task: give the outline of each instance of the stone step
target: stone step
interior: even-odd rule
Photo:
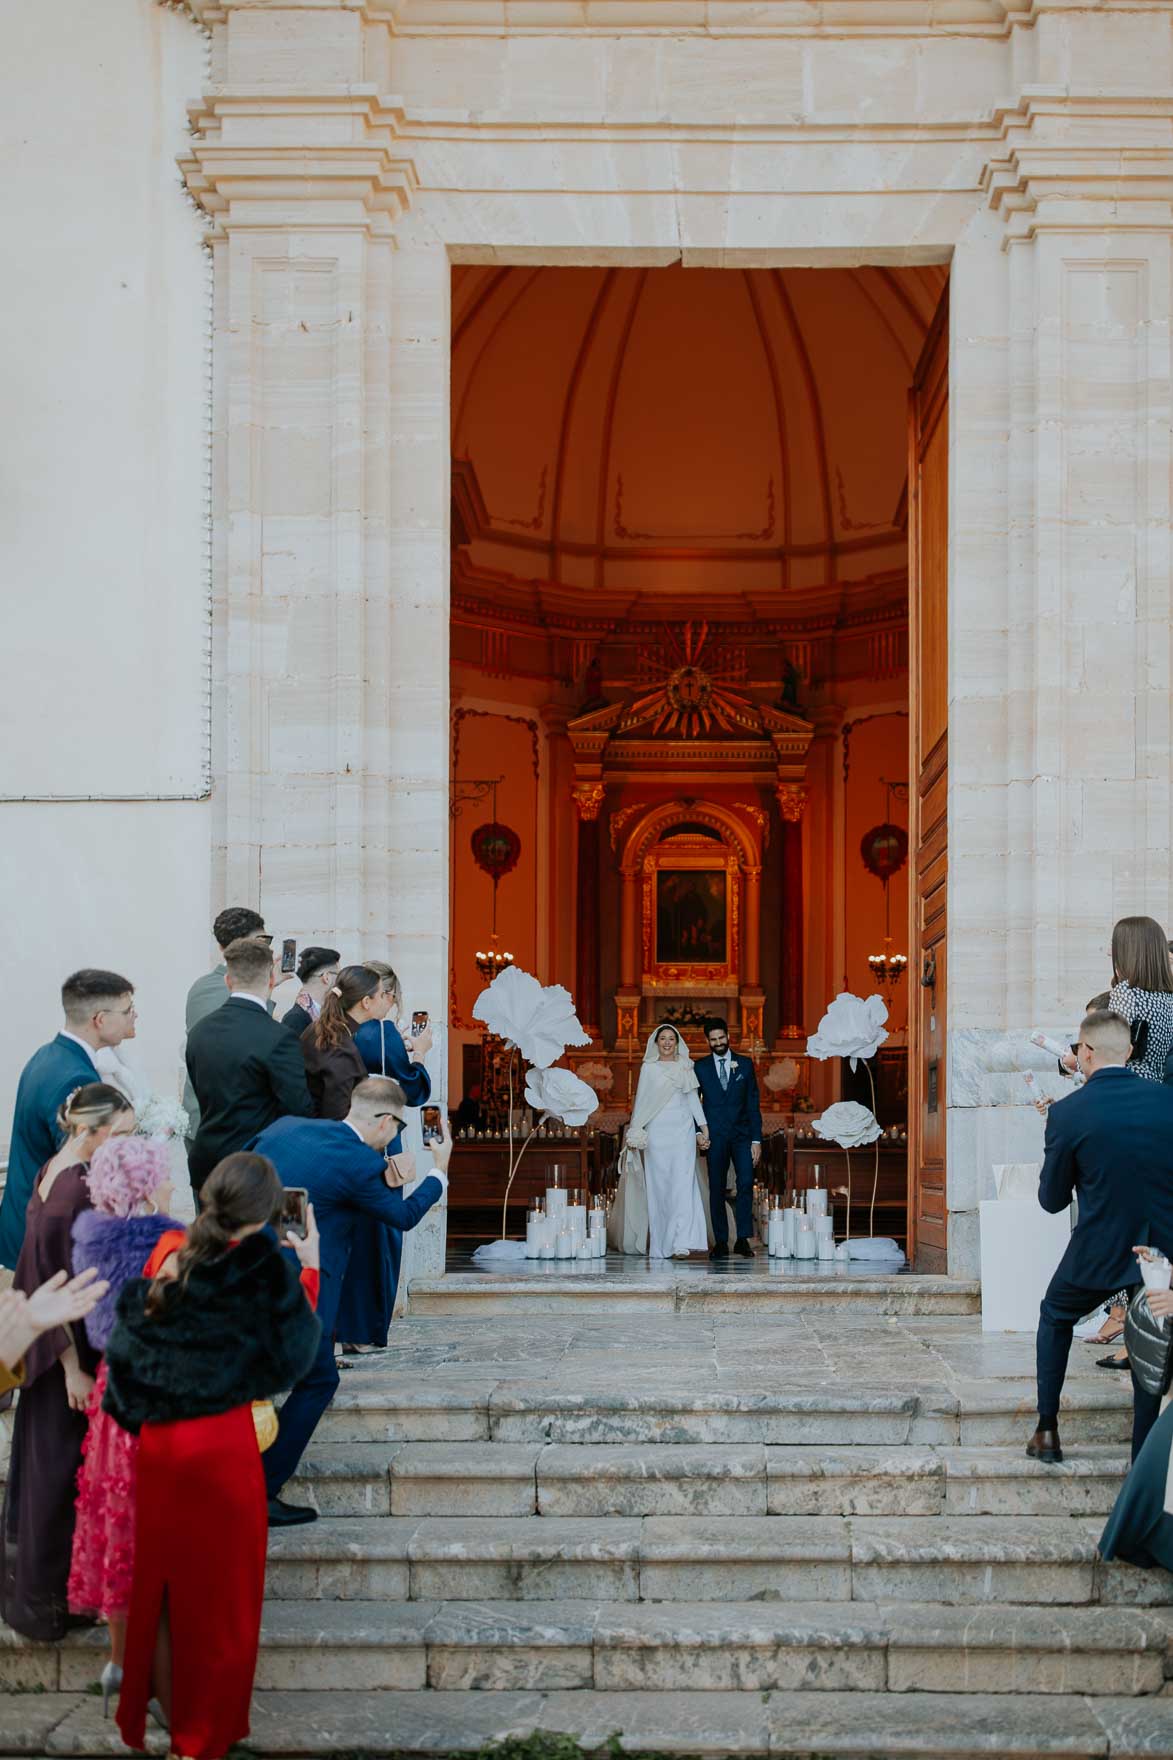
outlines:
[[[368,1443],[316,1445],[306,1454],[288,1495],[330,1516],[635,1516],[672,1514],[745,1515],[1107,1515],[1129,1465],[1122,1448],[1095,1444],[1076,1450],[1057,1468],[1027,1460],[1023,1449],[841,1446],[562,1444],[484,1442]]]
[[[1171,1622],[1165,1615],[1123,1608],[957,1608],[860,1602],[623,1604],[585,1601],[532,1603],[473,1602],[377,1604],[318,1602],[273,1602],[265,1611],[256,1681],[258,1691],[541,1691],[775,1691],[1032,1694],[1143,1695],[1159,1693],[1164,1687]],[[103,1634],[91,1632],[56,1651],[59,1672],[49,1691],[84,1691],[96,1677],[104,1654]],[[23,1651],[10,1648],[3,1659],[15,1666]]]
[[[777,1756],[781,1760],[990,1760],[1148,1760],[1173,1753],[1173,1697],[1052,1695],[1042,1716],[1036,1700],[996,1694],[899,1694],[863,1692],[549,1692],[329,1691],[260,1691],[254,1696],[249,1752],[277,1756],[400,1756],[430,1760],[478,1753],[491,1743],[544,1734],[571,1737],[588,1753],[626,1752],[708,1756]],[[56,1693],[8,1695],[0,1701],[0,1749],[14,1755],[108,1756],[122,1751],[94,1696]],[[157,1730],[149,1735],[154,1753],[166,1754],[166,1738]]]
[[[1173,1577],[1096,1558],[1101,1520],[1053,1516],[693,1516],[664,1517],[380,1518],[329,1520],[276,1533],[270,1539],[269,1594],[281,1600],[548,1601],[785,1601],[931,1602],[946,1606],[1034,1605],[1173,1606]]]
[[[954,1388],[932,1384],[855,1391],[837,1384],[796,1386],[767,1365],[755,1379],[739,1385],[673,1385],[657,1378],[655,1385],[589,1384],[574,1387],[531,1380],[409,1386],[387,1370],[347,1375],[318,1429],[323,1443],[496,1441],[509,1442],[710,1444],[746,1442],[783,1446],[930,1445],[972,1447],[1024,1447],[1035,1421],[1033,1383],[1021,1379],[965,1381]],[[1131,1389],[1106,1376],[1103,1381],[1071,1380],[1064,1392],[1060,1426],[1066,1446],[1126,1443],[1131,1429]]]
[[[607,1267],[575,1274],[541,1270],[458,1273],[412,1281],[407,1312],[413,1317],[522,1317],[538,1313],[574,1314],[689,1313],[768,1315],[772,1313],[809,1311],[908,1316],[965,1315],[980,1313],[980,1285],[975,1281],[933,1276],[806,1272],[783,1266],[770,1268],[761,1256],[745,1275],[708,1275],[707,1268],[670,1274],[625,1272]]]

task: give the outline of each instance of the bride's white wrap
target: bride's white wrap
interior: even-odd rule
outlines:
[[[668,1062],[661,1059],[655,1042],[663,1024],[651,1034],[646,1049],[632,1113],[620,1157],[620,1181],[608,1222],[608,1245],[612,1250],[636,1256],[648,1252],[649,1224],[646,1183],[642,1152],[647,1146],[647,1128],[676,1094],[686,1095],[700,1088],[688,1049],[678,1032],[676,1057]],[[696,1159],[696,1177],[703,1207],[709,1244],[714,1240],[709,1209],[708,1184],[705,1162],[698,1152]]]

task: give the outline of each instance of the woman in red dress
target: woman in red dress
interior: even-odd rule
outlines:
[[[258,1441],[262,1404],[305,1374],[317,1350],[318,1239],[311,1219],[306,1241],[287,1239],[303,1266],[300,1281],[268,1228],[279,1218],[283,1191],[271,1162],[262,1156],[237,1152],[215,1167],[201,1191],[202,1212],[186,1233],[163,1236],[148,1262],[147,1277],[128,1283],[118,1304],[118,1320],[108,1345],[106,1409],[124,1428],[138,1434],[135,1562],[118,1724],[129,1747],[143,1749],[148,1703],[157,1696],[170,1722],[172,1754],[196,1760],[218,1760],[247,1735],[264,1589],[267,1507]]]

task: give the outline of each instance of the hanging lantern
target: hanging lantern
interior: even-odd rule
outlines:
[[[496,883],[517,865],[522,847],[520,838],[516,832],[502,823],[492,821],[473,829],[470,840],[471,851],[478,866]]]
[[[904,866],[908,855],[909,841],[907,832],[900,826],[887,822],[869,829],[861,840],[860,851],[863,862],[868,871],[885,883]]]

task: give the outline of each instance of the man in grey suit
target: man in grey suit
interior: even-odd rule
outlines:
[[[229,994],[225,984],[226,964],[222,959],[213,970],[197,979],[188,992],[185,1015],[185,1029],[187,1036],[201,1020],[227,1002]],[[212,926],[212,933],[221,952],[235,940],[250,939],[271,943],[273,937],[266,931],[263,916],[247,907],[228,907],[219,913]],[[183,1104],[188,1114],[186,1145],[189,1152],[200,1122],[199,1104],[189,1075],[185,1084]],[[271,1000],[268,1012],[274,1012]]]

